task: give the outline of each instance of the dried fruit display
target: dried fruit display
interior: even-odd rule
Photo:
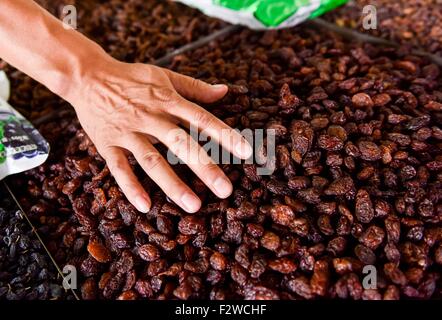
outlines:
[[[67,118],[43,125],[40,130],[54,145],[55,152],[48,163],[14,180],[15,190],[21,194],[20,200],[44,234],[49,247],[59,262],[72,264],[81,271],[81,294],[84,299],[309,299],[321,298],[362,299],[441,298],[442,178],[442,85],[439,67],[421,58],[366,44],[347,43],[334,34],[306,28],[260,33],[245,30],[175,59],[170,67],[177,71],[212,82],[229,83],[230,91],[223,101],[205,107],[233,127],[274,129],[276,133],[276,171],[270,176],[258,176],[256,164],[221,166],[236,187],[230,199],[219,201],[184,165],[175,168],[203,199],[204,207],[197,213],[190,216],[171,203],[143,173],[134,160],[130,161],[144,185],[153,194],[153,207],[148,214],[140,214],[125,199],[95,148],[74,119]],[[374,265],[377,271],[377,289],[363,287],[365,265]]]
[[[6,192],[0,188],[0,300],[41,300],[70,299],[73,297],[70,292],[65,292],[62,286],[62,281],[55,268],[38,239],[21,213],[8,198]]]
[[[437,0],[401,0],[397,1],[383,0],[353,0],[346,5],[339,8],[324,15],[323,18],[340,26],[345,27],[354,28],[364,33],[382,37],[399,43],[405,45],[426,50],[427,51],[442,56],[442,3]],[[363,28],[364,17],[368,17],[367,21],[374,22],[367,13],[372,11],[363,12],[363,8],[368,5],[376,7],[377,29],[367,29]]]

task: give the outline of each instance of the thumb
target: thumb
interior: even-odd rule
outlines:
[[[220,99],[225,96],[228,90],[227,86],[222,84],[212,85],[205,82],[188,76],[183,75],[167,70],[167,73],[175,89],[179,94],[185,98],[190,100],[199,101],[205,103],[211,103],[216,101]]]

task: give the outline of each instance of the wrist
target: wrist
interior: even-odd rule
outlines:
[[[64,63],[59,66],[54,73],[54,76],[51,82],[47,85],[49,89],[62,98],[73,105],[78,98],[86,89],[91,83],[93,78],[97,77],[101,73],[103,65],[112,59],[103,49],[94,43],[91,42],[86,50],[83,46],[80,50],[70,51],[66,57]]]

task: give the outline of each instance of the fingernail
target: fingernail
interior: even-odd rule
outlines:
[[[223,177],[218,177],[213,184],[214,187],[217,191],[219,195],[223,198],[229,197],[232,192],[232,185],[230,181]]]
[[[148,213],[150,209],[150,202],[143,196],[138,196],[135,200],[135,204],[138,210],[139,211],[144,213]]]
[[[227,87],[226,85],[222,84],[214,84],[216,85],[212,85],[213,88],[218,90],[219,88],[219,90],[222,89],[226,89]]]
[[[186,193],[181,197],[181,201],[183,205],[185,210],[191,213],[198,211],[200,207],[200,199],[194,195],[190,193]]]
[[[244,141],[242,141],[236,145],[236,149],[237,153],[243,157],[245,159],[247,159],[252,156],[253,150],[249,143],[243,140]]]

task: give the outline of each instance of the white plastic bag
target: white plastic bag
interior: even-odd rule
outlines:
[[[29,121],[28,121],[11,106],[7,103],[10,93],[10,86],[9,81],[5,73],[0,70],[0,180],[9,175],[25,171],[38,166],[44,163],[48,157],[49,151],[49,144],[32,125]]]

